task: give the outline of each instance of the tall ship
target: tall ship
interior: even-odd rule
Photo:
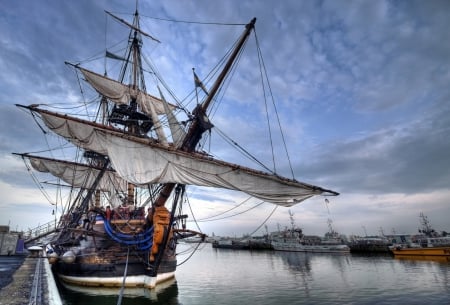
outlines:
[[[214,112],[212,107],[227,80],[232,75],[244,47],[255,27],[256,17],[243,27],[243,32],[216,67],[208,88],[196,73],[185,77],[193,86],[195,106],[191,108],[174,94],[152,60],[143,55],[144,44],[160,44],[159,39],[141,30],[139,13],[137,9],[131,22],[106,11],[108,17],[129,29],[126,46],[119,55],[107,48],[104,54],[113,67],[122,66],[116,75],[105,63],[105,72],[96,72],[80,63],[67,63],[87,85],[97,92],[99,97],[80,108],[68,102],[66,106],[44,104],[16,105],[28,112],[44,134],[58,137],[65,149],[69,146],[74,148],[70,157],[56,158],[53,150],[50,155],[20,153],[28,169],[57,177],[63,186],[68,187],[69,204],[65,205],[55,235],[49,243],[48,250],[54,271],[62,281],[74,285],[98,287],[145,287],[151,289],[163,282],[174,277],[177,266],[177,242],[184,238],[205,237],[203,233],[188,228],[187,215],[184,211],[188,187],[201,187],[205,194],[213,188],[242,192],[259,200],[281,206],[289,207],[315,195],[336,196],[337,192],[282,176],[274,171],[254,169],[215,158],[205,151],[204,141],[215,127],[210,117]]]
[[[303,235],[303,230],[295,225],[293,212],[289,211],[291,227],[271,233],[269,238],[273,249],[277,251],[298,252],[330,253],[350,253],[350,248],[345,243],[345,242],[338,232],[337,232],[332,228],[331,219],[328,220],[329,231],[325,233],[324,237],[308,235]]]

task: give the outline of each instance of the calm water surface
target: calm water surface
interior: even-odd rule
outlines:
[[[175,280],[154,291],[142,290],[127,290],[122,300],[122,305],[157,304],[256,304],[260,305],[271,304],[450,304],[450,262],[423,261],[395,259],[388,255],[380,256],[313,254],[263,251],[257,252],[217,249],[213,249],[209,243],[200,247],[190,260],[178,267]],[[102,291],[94,290],[96,294],[105,294],[100,296],[94,296],[91,291],[76,291],[66,288],[61,288],[62,296],[66,305],[94,304],[98,305],[109,304],[117,304],[119,289]],[[180,244],[179,251],[194,246]],[[179,255],[179,263],[187,258],[187,254]]]

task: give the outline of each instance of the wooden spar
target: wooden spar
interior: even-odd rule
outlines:
[[[202,239],[202,240],[206,238],[207,236],[207,235],[201,232],[193,230],[187,229],[179,229],[175,228],[173,229],[172,229],[174,233],[191,233],[191,234],[200,236]]]
[[[99,166],[96,166],[80,163],[63,160],[56,159],[33,155],[26,153],[11,153],[14,155],[21,156],[21,157],[37,159],[44,160],[52,161],[56,161],[62,164],[68,164],[66,165],[76,166],[78,165],[92,168],[97,170],[101,170],[103,168]],[[108,169],[108,171],[113,171],[109,169]]]
[[[133,63],[132,61],[133,67],[133,88],[136,89],[138,88],[138,83],[137,85],[138,79],[138,66],[139,50],[139,46],[137,40],[137,35],[135,31],[134,35],[133,44],[132,42],[133,54]]]
[[[201,136],[204,131],[200,123],[206,115],[206,111],[231,68],[232,65],[247,39],[250,33],[254,28],[256,18],[253,18],[250,23],[246,25],[246,28],[226,64],[225,64],[224,68],[216,80],[209,94],[201,106],[194,110],[195,118],[186,135],[183,143],[181,149],[188,152],[192,152],[200,140]],[[175,187],[175,183],[169,183],[164,185],[155,202],[155,206],[163,206]]]
[[[242,35],[237,45],[221,73],[216,80],[211,89],[207,97],[203,103],[202,108],[203,112],[206,112],[207,109],[212,100],[215,96],[222,83],[224,79],[228,73],[232,65],[248,37],[250,33],[254,28],[255,23],[257,18],[253,18],[250,23],[246,25],[246,29]]]
[[[204,102],[195,109],[194,108],[193,114],[195,115],[194,120],[185,138],[182,146],[182,150],[189,152],[193,151],[200,140],[203,132],[205,131],[203,125],[205,123],[210,124],[206,116],[206,111],[231,68],[232,65],[242,48],[248,37],[250,33],[254,28],[254,26],[257,18],[253,18],[250,23],[246,25],[246,29],[242,35],[231,55],[224,68],[216,80],[211,89]]]
[[[136,31],[145,36],[159,43],[161,42],[159,40],[144,32],[139,28],[127,22],[121,18],[120,18],[105,10],[106,13],[121,23]],[[137,15],[137,12],[136,13]]]

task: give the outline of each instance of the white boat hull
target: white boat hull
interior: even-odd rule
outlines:
[[[139,287],[144,287],[150,289],[154,289],[157,285],[169,280],[175,277],[175,272],[168,272],[166,273],[161,273],[154,277],[149,276],[145,275],[131,276],[127,276],[124,283],[123,277],[88,277],[70,276],[58,274],[58,277],[63,281],[67,283],[76,285],[92,287],[128,287],[132,288]]]

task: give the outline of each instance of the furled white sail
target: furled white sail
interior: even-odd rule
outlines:
[[[68,184],[77,188],[88,188],[92,186],[96,178],[99,174],[101,170],[90,167],[84,164],[76,163],[53,159],[44,158],[35,156],[29,156],[25,155],[30,161],[30,163],[34,169],[40,172],[50,173],[52,175],[61,179]],[[118,176],[115,172],[109,170],[105,172],[98,185],[98,189],[105,192],[114,193],[119,192],[126,193],[127,189],[127,181]]]
[[[182,129],[180,124],[175,116],[171,110],[170,111],[169,104],[166,100],[158,85],[158,89],[161,97],[161,101],[164,107],[169,123],[169,127],[172,135],[173,143],[176,148],[179,148],[182,144],[183,140],[186,135],[185,131]]]
[[[121,177],[134,184],[139,185],[158,183],[174,183],[230,189],[244,192],[259,199],[282,206],[290,206],[315,195],[336,193],[318,187],[246,168],[233,164],[208,158],[198,154],[187,153],[174,149],[167,148],[144,139],[133,137],[84,121],[39,110],[45,124],[56,133],[82,148],[92,150],[102,154],[108,155],[114,168]]]
[[[134,89],[132,86],[128,86],[119,82],[91,71],[78,67],[78,68],[82,73],[87,81],[92,85],[95,90],[112,101],[118,104],[128,104],[132,98],[136,99],[138,104],[144,113],[152,116],[152,110],[151,105],[152,105],[157,115],[166,114],[161,100],[138,89]],[[169,104],[170,109],[173,110],[176,106]]]

